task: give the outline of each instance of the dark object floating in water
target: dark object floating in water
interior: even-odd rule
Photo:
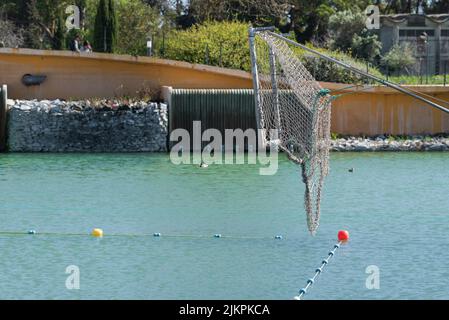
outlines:
[[[26,86],[30,86],[39,85],[45,81],[47,77],[46,75],[38,75],[24,74],[22,78],[22,83]]]
[[[354,168],[350,168],[348,171],[352,173],[354,172]]]

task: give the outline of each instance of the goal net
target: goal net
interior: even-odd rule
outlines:
[[[313,235],[319,226],[320,212],[320,203],[324,179],[328,172],[330,133],[331,97],[328,90],[322,88],[300,61],[297,54],[287,41],[267,30],[250,29],[250,42],[258,128],[263,131],[262,138],[264,144],[278,147],[288,155],[289,159],[300,165],[302,179],[305,185],[304,201],[308,228]],[[268,133],[275,128],[278,132],[276,140],[272,139]]]

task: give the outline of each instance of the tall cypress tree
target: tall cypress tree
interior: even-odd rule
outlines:
[[[93,46],[95,51],[112,53],[114,51],[116,43],[117,27],[117,21],[114,0],[100,0],[98,5],[97,12],[95,20],[94,37],[94,42]]]
[[[107,52],[106,38],[108,15],[106,0],[100,0],[98,5],[95,19],[94,34],[94,40],[93,47],[95,51],[100,52]]]
[[[58,17],[55,34],[54,35],[53,42],[52,46],[54,50],[64,50],[65,48],[65,25],[64,20],[62,14],[59,14]]]
[[[108,16],[109,20],[108,22],[107,43],[107,49],[110,53],[114,52],[116,46],[117,40],[117,17],[115,7],[115,0],[109,0],[108,5]]]

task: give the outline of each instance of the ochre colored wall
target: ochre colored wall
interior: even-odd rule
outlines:
[[[331,130],[336,133],[352,135],[365,135],[392,134],[396,135],[449,133],[449,115],[429,106],[430,105],[391,89],[383,87],[376,87],[366,91],[351,93],[335,100],[332,106],[332,117]],[[434,97],[449,102],[449,87],[437,86],[410,86],[408,87],[423,94],[429,95],[430,100],[442,104],[431,97]],[[326,87],[336,88],[336,84],[322,84]]]
[[[252,86],[251,78],[248,73],[241,71],[154,58],[92,53],[81,54],[64,51],[52,51],[21,49],[0,49],[0,82],[9,85],[9,98],[36,99],[110,97],[128,95],[135,96],[137,91],[144,87],[158,89],[165,84],[177,88],[247,88]],[[24,74],[43,74],[47,76],[47,80],[39,86],[26,87],[21,83],[21,79]]]
[[[121,96],[126,95],[135,96],[137,92],[144,87],[157,91],[163,86],[170,86],[176,88],[213,88],[217,89],[236,88],[252,88],[251,74],[245,72],[183,62],[151,58],[93,53],[81,54],[63,51],[50,51],[23,49],[2,49],[0,51],[0,84],[7,84],[9,97],[15,99],[53,99],[57,98],[68,99]],[[377,87],[343,96],[335,101],[332,108],[332,131],[341,134],[364,135],[389,134],[412,134],[449,132],[449,115],[429,107],[421,102],[385,87]],[[415,90],[449,101],[449,87],[435,86],[415,86]],[[40,86],[26,87],[21,82],[22,75],[27,74],[46,74],[47,80]],[[331,83],[322,83],[323,87],[334,89],[341,89],[346,85]],[[362,88],[350,89],[357,91]]]

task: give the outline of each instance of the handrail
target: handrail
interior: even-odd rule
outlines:
[[[425,103],[445,113],[449,114],[449,109],[444,107],[421,96],[416,92],[400,85],[389,81],[368,73],[352,66],[346,63],[326,55],[318,51],[296,42],[283,36],[276,33],[271,30],[267,30],[265,29],[255,29],[254,32],[266,32],[270,35],[276,37],[285,41],[290,44],[300,48],[316,55],[321,58],[336,64],[346,69],[365,77],[375,81],[381,84],[396,90],[404,94],[408,95]]]

